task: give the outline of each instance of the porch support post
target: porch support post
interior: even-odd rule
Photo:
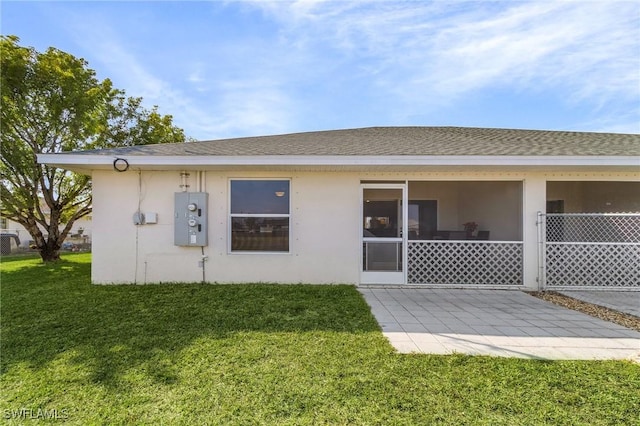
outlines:
[[[540,271],[539,268],[537,216],[538,212],[546,212],[546,179],[542,176],[529,176],[524,180],[523,187],[523,278],[525,289],[534,291],[539,289],[539,284],[538,280],[543,278],[538,276]]]

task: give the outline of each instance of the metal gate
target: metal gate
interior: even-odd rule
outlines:
[[[611,289],[640,290],[640,214],[543,213],[538,213],[539,238],[540,246],[541,286],[545,289]]]

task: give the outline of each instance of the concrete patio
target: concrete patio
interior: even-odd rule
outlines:
[[[520,291],[496,290],[423,289],[369,287],[359,289],[370,306],[385,335],[400,353],[450,354],[455,353],[541,359],[640,359],[640,332],[549,303]]]

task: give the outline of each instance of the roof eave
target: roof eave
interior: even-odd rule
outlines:
[[[146,156],[134,155],[114,156],[79,154],[37,154],[38,162],[60,168],[89,170],[111,168],[116,157],[127,161],[131,167],[138,168],[178,167],[245,166],[346,166],[498,166],[636,166],[640,167],[640,157],[634,156],[406,156],[239,156]]]

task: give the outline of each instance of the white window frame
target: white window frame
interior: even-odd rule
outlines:
[[[228,220],[227,229],[228,237],[227,239],[228,243],[227,252],[231,255],[288,255],[292,253],[291,247],[292,243],[291,233],[292,227],[291,215],[292,205],[292,179],[281,177],[262,177],[256,178],[246,177],[238,178],[234,177],[228,179]],[[289,199],[288,214],[255,214],[231,213],[231,185],[232,181],[287,181],[289,185]],[[281,218],[285,217],[289,219],[288,234],[288,239],[289,243],[287,251],[280,251],[236,250],[232,250],[232,224],[235,217],[247,218],[248,217],[267,218],[271,217],[276,218]]]

